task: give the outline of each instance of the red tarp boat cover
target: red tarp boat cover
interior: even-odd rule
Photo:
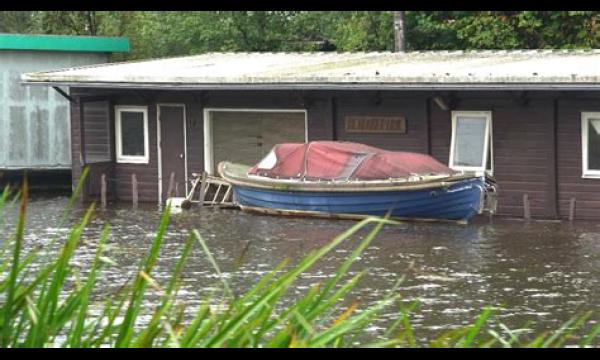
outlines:
[[[395,178],[403,178],[413,175],[452,174],[457,173],[428,155],[408,152],[388,151],[358,143],[331,141],[317,141],[306,143],[287,143],[275,145],[269,154],[258,164],[250,169],[248,174],[272,178],[336,180],[342,179],[363,180],[371,180]]]

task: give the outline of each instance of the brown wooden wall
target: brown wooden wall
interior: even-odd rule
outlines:
[[[391,92],[356,91],[340,92],[212,91],[208,92],[176,91],[138,91],[75,89],[74,95],[101,104],[112,104],[109,112],[84,107],[84,122],[97,129],[101,116],[108,117],[111,131],[114,132],[114,105],[148,105],[150,146],[150,164],[115,164],[111,174],[115,187],[115,196],[123,201],[131,198],[131,174],[135,172],[138,178],[141,201],[158,201],[158,187],[156,135],[156,103],[177,103],[186,105],[187,157],[189,174],[203,171],[203,109],[207,107],[236,108],[307,109],[309,140],[335,139],[360,142],[388,149],[429,153],[443,163],[448,163],[451,129],[451,112],[440,108],[431,99],[436,94],[428,92]],[[531,215],[540,218],[568,217],[570,197],[577,198],[577,219],[600,219],[600,180],[581,179],[581,145],[580,112],[585,111],[600,111],[600,103],[593,94],[583,93],[533,92],[520,99],[521,94],[505,92],[463,92],[455,94],[454,110],[492,111],[494,173],[500,188],[498,207],[498,215],[523,216],[523,195],[527,194],[531,201]],[[403,134],[357,134],[344,132],[344,117],[350,115],[363,115],[406,116],[407,133]],[[79,177],[80,129],[80,104],[72,103],[72,132],[73,178]],[[92,131],[85,134],[89,143],[102,142]],[[114,138],[111,151],[114,159]],[[95,144],[94,149],[104,149]]]
[[[569,202],[571,198],[576,198],[576,219],[600,219],[600,179],[582,179],[581,113],[581,112],[600,111],[600,99],[588,98],[563,98],[558,101],[557,146],[557,154],[558,170],[557,175],[559,212],[561,217],[567,217],[569,212]]]
[[[292,95],[273,92],[264,92],[260,94],[233,94],[225,92],[217,92],[208,96],[200,93],[184,92],[142,92],[79,90],[73,93],[82,100],[71,105],[72,117],[72,136],[74,140],[72,147],[73,160],[79,159],[81,151],[81,138],[85,143],[88,166],[94,167],[93,159],[97,157],[99,151],[107,150],[101,146],[107,142],[106,132],[99,131],[102,122],[108,122],[111,133],[110,148],[113,160],[115,155],[114,140],[114,106],[119,105],[148,106],[149,146],[149,164],[115,164],[108,177],[113,197],[120,200],[131,201],[131,176],[134,172],[138,179],[139,201],[158,201],[158,174],[156,113],[158,104],[184,104],[186,108],[186,121],[188,178],[204,170],[203,139],[203,111],[205,107],[285,109],[308,109],[309,140],[331,139],[333,135],[331,100],[319,98],[308,99],[297,94]],[[81,173],[80,161],[73,161],[73,183],[77,182]],[[97,181],[93,181],[94,188],[87,195],[97,195],[96,185]],[[110,104],[110,111],[103,111],[101,105]],[[85,133],[81,136],[81,120],[83,118]]]
[[[499,184],[498,214],[518,216],[523,215],[523,195],[528,193],[531,203],[531,215],[537,217],[553,217],[552,208],[548,194],[548,173],[553,165],[546,157],[551,144],[548,140],[552,132],[551,128],[553,112],[552,101],[543,99],[531,99],[527,106],[520,105],[508,96],[489,98],[473,95],[461,97],[460,103],[454,110],[492,111],[493,165],[494,175]],[[448,163],[451,134],[451,113],[431,105],[432,153],[440,162]]]

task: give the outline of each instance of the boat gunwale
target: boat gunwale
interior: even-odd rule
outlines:
[[[370,192],[401,191],[422,190],[438,188],[446,188],[466,180],[483,178],[473,174],[464,174],[450,175],[445,177],[418,181],[409,181],[402,179],[351,181],[312,181],[292,182],[288,179],[276,179],[255,177],[251,177],[246,174],[237,174],[227,171],[227,165],[229,164],[250,169],[250,166],[232,163],[227,161],[223,161],[218,164],[218,172],[221,177],[233,185],[255,188],[267,189],[275,191],[323,192]]]

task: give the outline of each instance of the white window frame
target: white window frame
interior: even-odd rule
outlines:
[[[305,142],[308,142],[308,109],[283,109],[261,108],[225,108],[211,107],[209,108],[204,108],[203,113],[204,150],[204,157],[205,171],[210,175],[215,175],[216,171],[214,161],[212,130],[212,122],[211,113],[218,112],[263,112],[268,113],[273,112],[296,113],[304,113],[304,128]]]
[[[456,170],[463,171],[472,171],[479,175],[483,175],[486,173],[493,174],[494,165],[493,158],[493,146],[492,115],[492,111],[452,111],[451,116],[452,123],[451,132],[451,138],[449,162],[449,167]],[[483,166],[477,166],[479,167],[454,165],[454,153],[456,138],[456,126],[457,118],[463,116],[485,117],[486,121],[486,133],[490,135],[484,138],[484,150],[482,156],[482,162]],[[490,169],[486,169],[488,152],[490,155]]]
[[[115,131],[116,163],[147,164],[149,163],[149,147],[148,124],[148,106],[115,106]],[[121,117],[121,112],[139,112],[143,113],[144,135],[144,155],[139,156],[125,155],[122,154]]]
[[[593,118],[600,119],[600,112],[582,112],[581,115],[582,146],[582,178],[600,179],[600,170],[589,169],[588,158],[588,146],[589,120]]]

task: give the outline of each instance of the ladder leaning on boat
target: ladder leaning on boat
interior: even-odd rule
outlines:
[[[205,172],[201,173],[192,173],[191,188],[184,198],[171,198],[166,201],[173,206],[188,209],[193,205],[206,206],[214,206],[226,208],[234,208],[232,189],[231,185],[226,181],[219,177],[209,175]]]

